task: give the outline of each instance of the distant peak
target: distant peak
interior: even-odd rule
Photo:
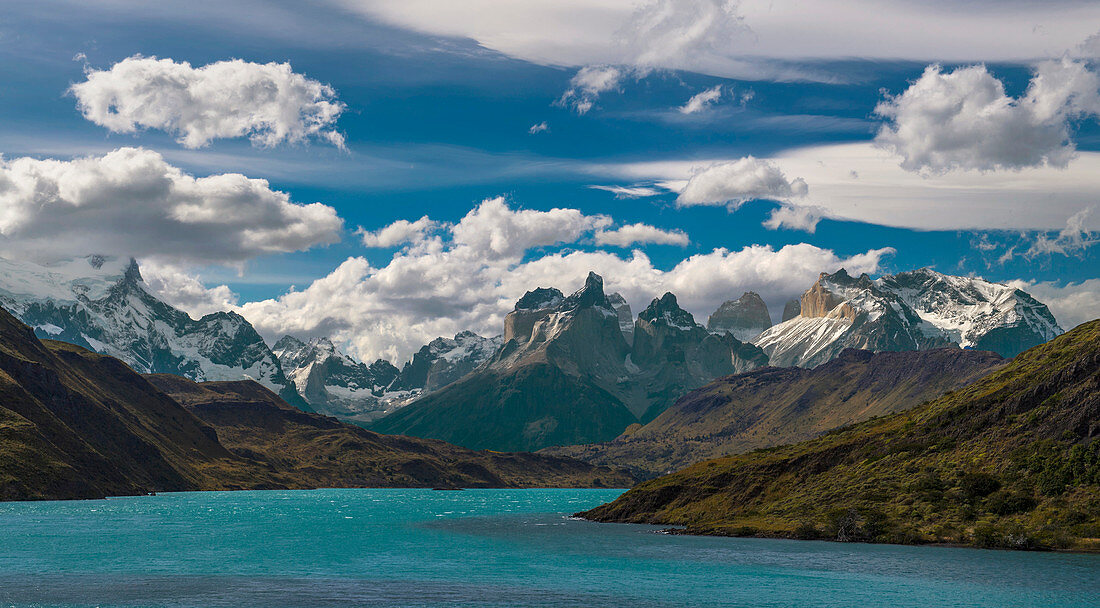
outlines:
[[[655,298],[646,309],[639,314],[639,318],[654,323],[660,321],[667,325],[683,328],[691,328],[697,326],[691,314],[679,307],[676,296],[672,292],[667,292],[659,298]]]
[[[593,272],[588,272],[584,286],[579,290],[567,298],[566,302],[567,308],[598,307],[611,308],[604,293],[604,282],[601,276]]]
[[[542,288],[540,287],[525,293],[517,302],[515,306],[515,310],[537,310],[554,307],[561,303],[564,298],[563,292],[555,288]]]
[[[136,259],[130,258],[129,264],[124,274],[124,280],[133,283],[143,283],[143,279]],[[102,265],[102,260],[99,265]]]
[[[279,339],[275,344],[273,348],[275,350],[285,350],[288,348],[299,348],[305,346],[305,343],[295,337],[288,334]]]

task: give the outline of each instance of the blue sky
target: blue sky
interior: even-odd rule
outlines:
[[[1092,3],[987,4],[990,33],[951,43],[906,32],[884,41],[839,16],[811,34],[781,6],[766,14],[754,2],[731,8],[710,0],[646,3],[531,4],[528,19],[516,7],[497,11],[489,0],[472,2],[462,16],[446,4],[337,1],[301,7],[296,3],[221,2],[165,3],[153,9],[119,0],[91,9],[78,2],[15,2],[0,19],[0,149],[6,162],[21,158],[69,160],[133,146],[158,153],[167,164],[197,178],[231,172],[268,180],[271,190],[287,193],[292,204],[323,203],[344,222],[338,237],[204,258],[204,242],[161,256],[114,238],[84,246],[145,259],[168,299],[197,313],[226,302],[240,307],[266,335],[336,333],[361,354],[403,357],[413,343],[467,324],[489,333],[516,287],[498,277],[484,303],[457,296],[455,306],[486,306],[475,316],[445,310],[450,291],[408,293],[365,284],[394,258],[420,246],[413,240],[370,249],[355,232],[425,217],[456,225],[484,200],[502,196],[509,210],[575,209],[584,217],[609,216],[614,227],[639,224],[688,235],[689,244],[600,245],[596,228],[576,238],[531,241],[501,272],[551,256],[600,251],[624,260],[641,250],[655,271],[669,272],[689,257],[764,245],[774,251],[805,243],[840,260],[887,248],[867,267],[874,275],[930,266],[944,272],[1035,284],[1036,296],[1065,300],[1062,315],[1077,321],[1100,312],[1091,295],[1100,294],[1100,248],[1095,247],[1100,214],[1086,211],[1100,192],[1100,125],[1087,99],[1054,121],[1065,126],[1075,153],[1062,167],[1021,161],[1018,166],[900,169],[905,151],[874,140],[888,119],[876,113],[877,104],[903,93],[937,62],[945,74],[979,64],[1003,85],[1005,96],[1023,99],[1042,61],[1060,60],[1084,67],[1086,89],[1097,58],[1085,16],[1100,17]],[[231,59],[257,64],[288,62],[295,74],[329,86],[345,110],[326,127],[343,134],[346,150],[314,136],[257,147],[245,137],[216,137],[200,148],[187,148],[162,127],[120,134],[83,116],[69,87],[136,55],[201,66]],[[695,172],[750,155],[809,185],[805,196],[745,196],[743,200],[685,204],[678,190]],[[303,313],[282,296],[293,286],[300,292],[350,259],[369,261],[355,289],[325,298],[378,298],[378,305],[336,313]],[[881,20],[906,15],[951,29],[982,23],[982,11],[886,1]],[[559,101],[585,65],[617,67],[619,82],[594,96],[588,112]],[[729,279],[728,298],[746,289],[762,290],[773,306],[809,286],[796,272],[790,284],[755,271]],[[689,20],[709,19],[706,37],[683,41],[676,20],[629,40],[647,7],[671,10]],[[813,231],[762,225],[778,207],[816,209],[821,218]],[[567,280],[572,263],[559,269],[518,273],[571,290],[583,277]],[[438,320],[411,325],[394,311],[430,300]],[[210,298],[174,294],[171,287],[198,278],[206,290],[227,286]],[[690,115],[679,110],[692,96],[719,87],[717,101]],[[644,305],[646,284],[606,276],[612,288],[618,280],[634,306]],[[688,299],[698,319],[722,295],[717,289]],[[645,187],[656,194],[630,199],[591,186]],[[24,241],[9,225],[6,255],[19,256]],[[882,154],[886,160],[855,164],[850,150]],[[683,285],[688,274],[652,282],[652,286]],[[879,170],[884,181],[871,189],[862,183]],[[438,227],[446,248],[453,235]],[[410,338],[384,338],[405,329]],[[1054,248],[1034,248],[1044,238]],[[826,169],[851,181],[825,176]]]

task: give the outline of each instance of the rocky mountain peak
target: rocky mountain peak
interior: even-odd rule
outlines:
[[[594,272],[589,271],[584,286],[579,290],[568,297],[563,304],[562,309],[571,309],[593,307],[605,308],[609,310],[613,310],[604,293],[604,282],[602,277]]]
[[[693,316],[688,312],[679,307],[676,296],[670,292],[667,292],[659,298],[655,298],[646,309],[639,314],[639,319],[644,320],[652,324],[661,324],[683,330],[691,330],[697,326]]]
[[[142,275],[141,275],[139,266],[135,258],[130,258],[129,263],[124,273],[124,281],[135,284],[144,283]],[[94,264],[93,262],[93,267],[97,267]],[[99,265],[103,265],[101,261]]]
[[[540,287],[525,293],[515,304],[514,310],[518,311],[523,310],[538,310],[556,307],[564,300],[564,296],[562,292],[555,288],[542,288]]]
[[[764,301],[756,292],[746,292],[737,300],[726,301],[708,318],[707,330],[717,333],[725,332],[733,334],[738,340],[745,341],[754,338],[772,325],[770,314]]]

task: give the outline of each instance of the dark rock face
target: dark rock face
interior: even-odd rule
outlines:
[[[785,304],[783,312],[781,322],[785,322],[799,316],[801,313],[801,305],[799,300],[795,299],[788,302]]]
[[[801,296],[799,315],[767,330],[753,341],[769,355],[772,365],[813,367],[836,357],[846,348],[882,351],[923,350],[950,346],[989,349],[1003,356],[1013,356],[1023,349],[1051,339],[1063,332],[1045,306],[1019,290],[979,279],[944,275],[928,269],[889,275],[873,281],[865,274],[855,279],[842,269],[831,275],[823,273],[815,284]]]
[[[717,333],[726,332],[731,334],[740,341],[748,341],[754,338],[772,326],[770,314],[766,305],[759,295],[753,292],[746,292],[739,299],[725,302],[708,318],[707,327],[709,331]]]
[[[607,296],[608,301],[611,305],[618,315],[620,327],[629,346],[633,341],[634,319],[630,306],[620,294],[616,293],[612,293]]]

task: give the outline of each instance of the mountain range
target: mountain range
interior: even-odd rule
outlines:
[[[578,515],[594,520],[685,526],[688,533],[906,543],[933,542],[1022,549],[1037,548],[1100,549],[1100,364],[1100,320],[1095,320],[1030,349],[970,385],[903,412],[838,429],[809,441],[701,462],[677,472],[638,485],[613,502]]]
[[[39,337],[62,340],[117,357],[142,373],[172,373],[197,381],[254,379],[300,409],[319,412],[376,429],[442,439],[477,448],[529,449],[610,441],[634,424],[649,424],[685,393],[723,376],[769,366],[817,367],[837,357],[846,349],[902,351],[957,347],[992,350],[1007,357],[1062,333],[1046,307],[1022,291],[974,278],[955,277],[924,269],[876,278],[824,273],[804,294],[784,307],[783,320],[774,326],[763,298],[751,292],[721,304],[702,327],[670,292],[654,299],[635,319],[621,295],[604,293],[601,277],[591,275],[582,289],[568,297],[556,288],[537,288],[524,295],[505,319],[500,336],[484,338],[469,331],[431,341],[400,368],[383,359],[367,364],[353,359],[328,338],[284,336],[270,349],[247,320],[233,312],[217,312],[195,319],[158,299],[145,285],[135,262],[91,256],[45,266],[0,259],[0,303],[33,328]]]
[[[291,406],[262,384],[252,380],[196,383],[176,374],[141,376],[121,361],[65,342],[38,339],[31,329],[0,308],[0,500],[95,498],[159,491],[334,487],[441,486],[496,487],[624,486],[632,481],[623,473],[565,458],[528,454],[476,452],[432,440],[384,436]]]
[[[472,448],[532,450],[550,446],[609,440],[633,423],[655,417],[682,394],[719,376],[764,366],[767,360],[759,348],[741,342],[728,333],[710,333],[678,306],[674,294],[658,297],[639,315],[630,334],[624,331],[620,311],[604,292],[602,277],[590,272],[582,288],[568,297],[556,288],[541,288],[527,292],[505,318],[502,345],[491,359],[467,377],[419,399],[370,425],[381,432],[438,438]]]
[[[945,275],[927,268],[871,279],[865,274],[855,279],[842,269],[834,274],[823,274],[800,298],[797,315],[766,330],[751,341],[767,353],[772,365],[812,367],[833,359],[847,348],[881,351],[923,350],[951,346],[993,351],[1005,357],[1012,357],[1024,350],[1052,339],[1063,332],[1046,306],[1019,289],[974,278]]]

